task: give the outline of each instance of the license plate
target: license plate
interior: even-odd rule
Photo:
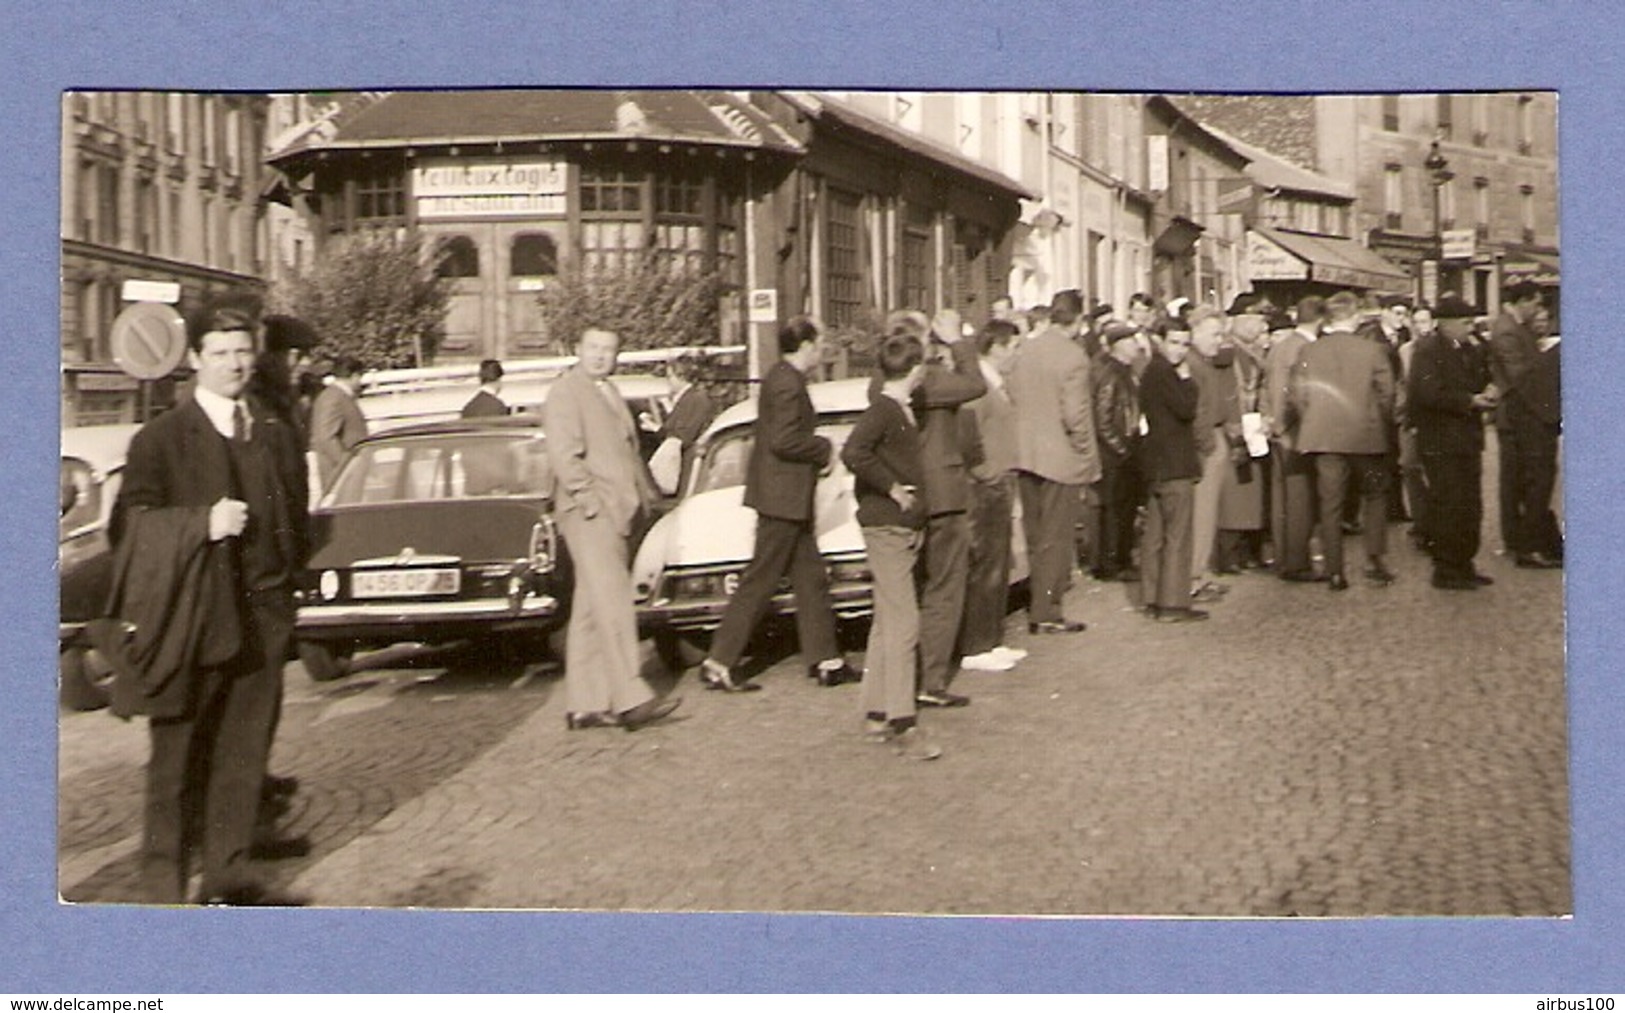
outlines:
[[[460,570],[456,568],[410,569],[366,571],[353,571],[352,576],[352,595],[357,598],[388,598],[450,595],[458,593],[460,586]]]

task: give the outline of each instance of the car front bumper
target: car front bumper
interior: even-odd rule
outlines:
[[[563,619],[560,601],[552,595],[533,595],[514,603],[505,598],[426,602],[384,601],[360,603],[302,604],[297,608],[296,633],[311,639],[451,639],[482,632],[544,631],[558,625]]]
[[[731,598],[723,596],[677,600],[660,599],[638,606],[639,629],[645,632],[658,630],[693,631],[711,630],[717,628]],[[871,585],[865,584],[838,584],[829,589],[830,605],[839,620],[854,620],[872,615],[873,603]],[[782,617],[793,616],[795,611],[794,593],[780,592],[770,600],[770,613]]]

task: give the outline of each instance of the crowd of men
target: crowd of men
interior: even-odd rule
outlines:
[[[1096,579],[1138,583],[1144,615],[1159,623],[1199,622],[1225,593],[1224,574],[1269,569],[1285,581],[1349,588],[1344,536],[1361,538],[1363,580],[1382,587],[1397,579],[1387,564],[1389,523],[1411,521],[1411,543],[1432,558],[1434,588],[1470,592],[1493,582],[1477,569],[1485,425],[1493,418],[1500,451],[1501,541],[1520,568],[1560,568],[1563,535],[1551,507],[1561,423],[1557,342],[1538,287],[1513,284],[1486,334],[1474,308],[1452,293],[1428,307],[1389,297],[1374,305],[1349,291],[1304,298],[1287,312],[1250,293],[1227,308],[1134,296],[1122,317],[1070,290],[1021,313],[1006,298],[974,333],[954,311],[892,313],[878,338],[868,407],[843,446],[873,577],[874,614],[862,672],[842,655],[814,529],[814,489],[834,458],[807,391],[824,358],[819,325],[800,317],[780,329],[777,361],[762,379],[744,502],[758,514],[754,549],[698,673],[705,688],[739,694],[760,688],[739,666],[775,592],[788,579],[806,674],[822,687],[857,682],[866,736],[900,756],[929,761],[943,752],[918,724],[918,709],[968,706],[952,685],[960,670],[1009,671],[1027,652],[1006,644],[1013,505],[1019,500],[1030,565],[1029,634],[1068,637],[1087,630],[1063,605],[1080,566]],[[308,843],[274,837],[275,820],[298,782],[268,773],[293,625],[293,578],[307,551],[309,451],[323,485],[366,428],[356,401],[356,364],[342,359],[319,391],[296,382],[311,335],[229,306],[206,306],[187,321],[194,392],[134,438],[112,524],[120,576],[111,614],[134,620],[105,651],[125,662],[113,698],[116,713],[149,717],[151,734],[141,864],[145,899],[165,904],[186,901],[192,853],[201,855],[200,901],[229,904],[299,904],[256,877],[251,861],[303,853]],[[593,327],[579,336],[577,362],[553,387],[543,409],[558,526],[576,565],[565,672],[566,728],[636,730],[665,719],[681,704],[641,678],[628,540],[659,493],[640,454],[640,426],[611,382],[621,336]],[[659,430],[673,456],[685,461],[716,407],[681,367],[672,373],[678,406]],[[465,416],[502,415],[500,363],[489,361]]]

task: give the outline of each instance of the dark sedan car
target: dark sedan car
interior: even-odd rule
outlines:
[[[564,624],[570,578],[549,508],[550,472],[538,415],[442,422],[395,429],[359,444],[312,515],[313,552],[298,584],[297,634],[301,659],[312,678],[322,682],[343,675],[354,650],[403,642],[439,643],[493,635],[524,637],[543,635]]]

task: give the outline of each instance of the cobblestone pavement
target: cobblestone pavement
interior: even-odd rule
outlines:
[[[1080,580],[1066,607],[1091,628],[1079,637],[1029,637],[1016,613],[1010,640],[1033,654],[1010,674],[964,673],[954,686],[974,698],[971,707],[922,715],[946,754],[936,763],[911,763],[863,740],[855,686],[821,690],[802,677],[794,654],[768,664],[761,693],[738,697],[704,692],[685,676],[679,719],[635,733],[565,731],[557,669],[444,657],[373,657],[372,670],[320,687],[289,666],[289,693],[273,766],[304,782],[284,827],[315,842],[309,858],[264,865],[267,873],[324,906],[1239,916],[1552,915],[1571,913],[1561,572],[1517,570],[1487,542],[1479,563],[1498,583],[1480,592],[1448,594],[1428,587],[1426,563],[1394,528],[1391,562],[1401,579],[1388,589],[1356,583],[1346,594],[1258,575],[1236,577],[1208,623],[1162,626],[1134,613],[1126,585]],[[145,729],[99,714],[62,715],[59,883],[70,901],[131,899]]]

